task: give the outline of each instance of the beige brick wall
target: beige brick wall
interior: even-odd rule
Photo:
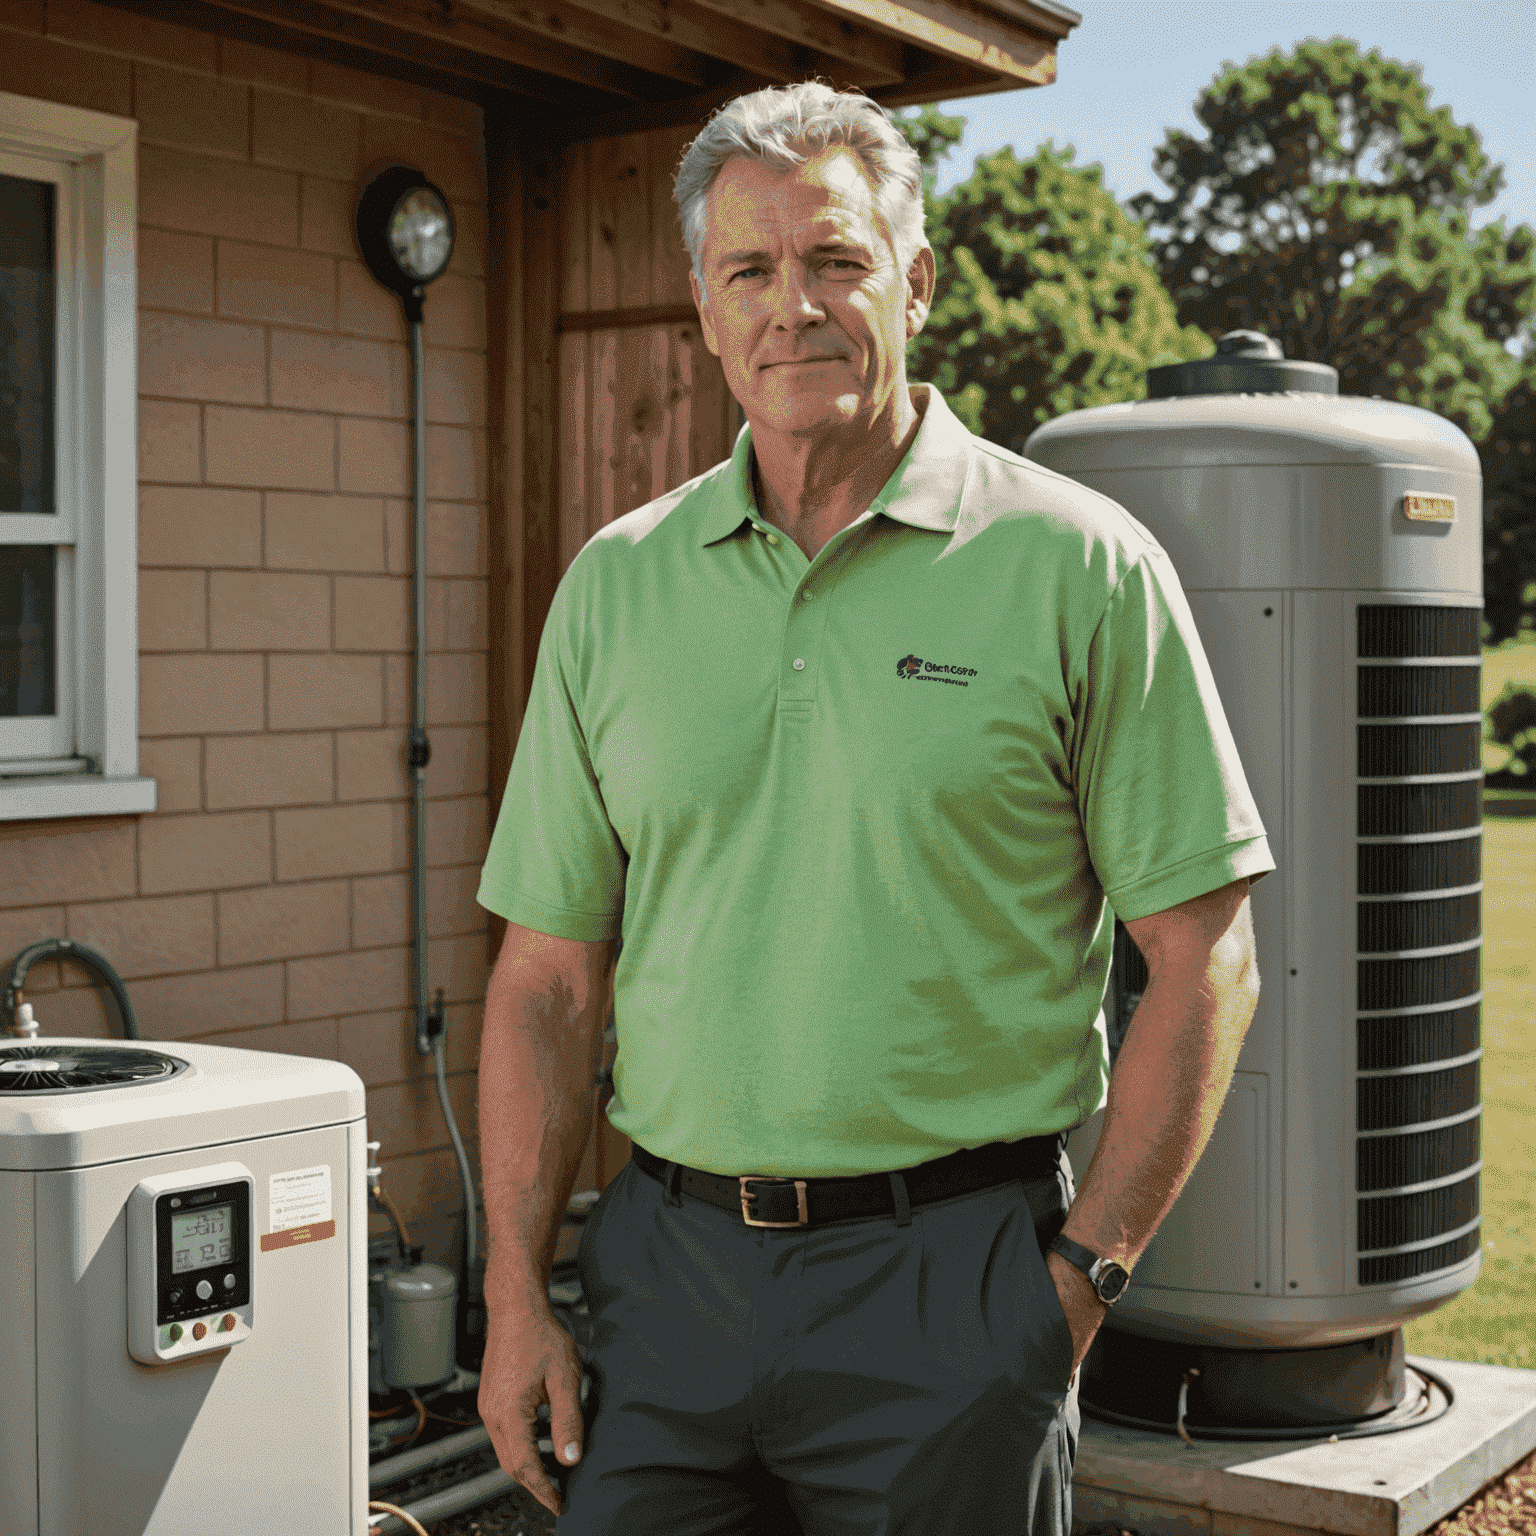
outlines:
[[[0,90],[136,118],[140,126],[139,320],[141,768],[158,780],[159,809],[144,817],[0,824],[0,964],[40,937],[71,935],[102,950],[126,979],[144,1036],[331,1057],[349,1063],[367,1083],[370,1135],[383,1143],[386,1188],[434,1258],[456,1255],[463,1201],[430,1065],[410,1045],[409,807],[403,743],[410,710],[409,342],[398,302],[375,284],[356,255],[350,220],[362,175],[394,156],[418,166],[450,196],[459,232],[453,262],[426,302],[428,457],[429,979],[450,1001],[448,1067],[453,1110],[477,1164],[476,1065],[487,964],[485,920],[473,897],[489,831],[487,697],[486,191],[480,108],[435,92],[77,0],[0,7]],[[54,963],[34,966],[26,986],[46,1034],[116,1035],[117,1018],[84,972]]]

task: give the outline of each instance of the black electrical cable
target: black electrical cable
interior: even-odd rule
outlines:
[[[1409,1374],[1421,1378],[1425,1385],[1414,1402],[1393,1409],[1375,1419],[1342,1424],[1253,1428],[1202,1426],[1182,1421],[1190,1436],[1209,1441],[1234,1441],[1349,1440],[1376,1436],[1424,1426],[1443,1416],[1455,1402],[1455,1391],[1445,1379],[1420,1363],[1407,1367]],[[1083,1416],[1122,1427],[1172,1434],[1177,1432],[1177,1424],[1145,1419],[1110,1410],[1080,1399]],[[1442,1397],[1438,1403],[1426,1387],[1437,1387]]]
[[[10,1021],[9,1028],[14,1031],[24,981],[29,968],[39,960],[57,956],[76,960],[99,977],[114,997],[120,1014],[124,1038],[137,1040],[142,1038],[134,1011],[122,979],[110,962],[96,950],[69,938],[48,938],[27,947],[14,959],[7,977],[3,997],[4,1010]]]

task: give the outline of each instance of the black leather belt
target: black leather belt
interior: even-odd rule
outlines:
[[[953,1153],[894,1173],[800,1179],[775,1176],[721,1176],[677,1164],[678,1190],[722,1209],[740,1213],[746,1226],[797,1227],[877,1215],[905,1216],[902,1206],[921,1206],[1013,1180],[1037,1181],[1056,1176],[1066,1135],[1053,1134],[1011,1142],[999,1142]],[[633,1142],[632,1158],[641,1170],[665,1185],[668,1163]]]

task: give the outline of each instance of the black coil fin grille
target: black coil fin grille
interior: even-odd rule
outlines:
[[[1374,667],[1361,665],[1357,670],[1358,713],[1361,718],[1481,713],[1480,667],[1467,666],[1427,667]]]
[[[1408,844],[1359,844],[1357,851],[1357,889],[1361,895],[1385,895],[1449,889],[1476,884],[1481,880],[1481,833],[1469,837]]]
[[[1477,938],[1481,933],[1481,893],[1473,892],[1454,897],[1425,899],[1421,901],[1359,902],[1357,908],[1357,951],[1364,953],[1402,951],[1450,945]]]
[[[1481,607],[1461,607],[1389,604],[1385,605],[1359,605],[1357,612],[1357,655],[1362,658],[1481,656]]]
[[[1460,1008],[1439,1012],[1360,1019],[1357,1025],[1357,1070],[1378,1071],[1426,1064],[1467,1056],[1480,1047],[1480,1002],[1475,1001]]]
[[[1482,730],[1480,722],[1357,725],[1358,772],[1362,779],[1470,772],[1481,768]]]
[[[1482,822],[1482,781],[1481,777],[1460,781],[1400,784],[1364,784],[1357,786],[1357,823],[1359,836],[1393,836],[1476,829]]]
[[[1447,1243],[1399,1254],[1385,1255],[1358,1260],[1358,1284],[1373,1285],[1394,1282],[1400,1283],[1455,1266],[1473,1255],[1480,1247],[1480,1227],[1470,1231]]]
[[[1357,1246],[1360,1251],[1395,1247],[1435,1238],[1462,1228],[1479,1215],[1480,1176],[1475,1173],[1461,1181],[1414,1193],[1359,1200],[1357,1221]]]
[[[1426,841],[1357,844],[1357,893],[1361,896],[1416,896],[1421,900],[1357,901],[1357,1010],[1370,1016],[1357,1018],[1357,1070],[1392,1074],[1356,1079],[1357,1247],[1360,1285],[1409,1281],[1461,1263],[1478,1249],[1478,1228],[1449,1238],[1480,1215],[1480,1002],[1482,910],[1481,882],[1482,734],[1481,719],[1370,723],[1384,719],[1478,714],[1481,700],[1481,608],[1420,604],[1362,604],[1357,607],[1357,778],[1362,781],[1460,775],[1431,782],[1357,783],[1358,838],[1421,838]],[[1473,665],[1434,665],[1431,658],[1476,657]],[[1418,1244],[1406,1253],[1370,1253]],[[1396,1135],[1365,1134],[1415,1126]],[[1423,1191],[1410,1186],[1450,1179]],[[1369,666],[1370,659],[1406,664]]]
[[[1480,1115],[1453,1125],[1399,1136],[1360,1138],[1357,1143],[1357,1188],[1361,1193],[1403,1187],[1444,1177],[1471,1167],[1480,1159]]]
[[[1445,1119],[1475,1109],[1480,1105],[1480,1062],[1472,1061],[1450,1068],[1385,1077],[1357,1079],[1357,1123],[1360,1131],[1379,1130]]]

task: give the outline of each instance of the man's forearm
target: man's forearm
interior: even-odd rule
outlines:
[[[536,992],[521,977],[496,974],[488,991],[479,1070],[480,1150],[489,1245],[484,1287],[490,1308],[546,1297],[560,1230],[591,1129],[594,1077],[602,1055],[601,1013],[606,992],[590,987],[579,998],[570,985],[551,984]]]
[[[1064,1230],[1066,1236],[1128,1268],[1139,1258],[1182,1189],[1210,1137],[1231,1082],[1241,1044],[1256,1007],[1259,988],[1252,973],[1234,975],[1213,964],[1205,969],[1166,969],[1152,977],[1140,1001],[1113,1069],[1099,1143],[1079,1184]]]

